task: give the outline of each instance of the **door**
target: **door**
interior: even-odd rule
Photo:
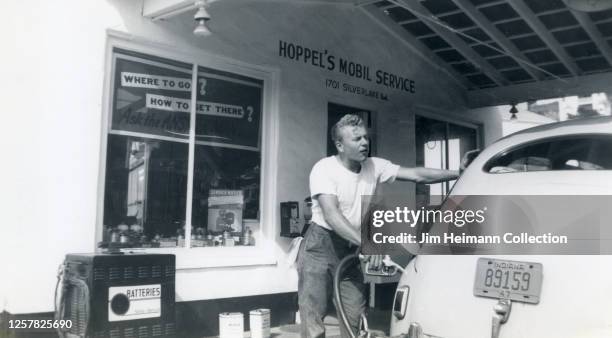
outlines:
[[[461,124],[416,115],[415,120],[416,156],[416,165],[437,169],[458,170],[462,156],[469,150],[477,149],[479,145],[478,133],[479,125]],[[439,205],[444,197],[451,189],[455,181],[427,185],[417,184],[416,192],[420,206]]]

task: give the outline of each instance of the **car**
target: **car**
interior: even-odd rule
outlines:
[[[390,331],[391,336],[406,335],[411,338],[438,337],[444,338],[521,337],[543,338],[548,337],[612,337],[612,256],[606,255],[418,255],[408,263],[399,281],[395,296]],[[481,152],[471,152],[465,157],[467,166],[450,192],[450,196],[481,195],[612,195],[612,117],[599,117],[553,123],[524,130],[496,141]],[[478,295],[475,286],[479,262],[527,263],[540,266],[541,282],[537,301],[527,302]]]

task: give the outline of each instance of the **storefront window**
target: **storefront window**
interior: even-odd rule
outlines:
[[[110,134],[108,140],[106,168],[104,222],[107,231],[115,232],[120,240],[122,234],[128,234],[129,244],[139,245],[149,242],[157,237],[157,241],[167,238],[177,238],[178,232],[185,223],[185,208],[186,204],[188,144],[183,143]]]
[[[257,219],[259,210],[260,170],[260,152],[228,148],[197,145],[195,149],[195,164],[193,198],[192,223],[196,230],[196,239],[200,239],[198,234],[222,235],[226,231],[230,231],[234,237],[250,230],[243,227],[243,219]]]
[[[113,59],[112,101],[107,142],[103,225],[103,245],[119,247],[182,247],[189,243],[194,247],[222,245],[253,245],[251,229],[243,226],[245,219],[258,220],[260,203],[260,133],[263,81],[198,66],[197,84],[192,86],[193,65],[114,48]],[[195,114],[195,128],[190,128],[191,114]],[[196,106],[192,109],[191,95],[196,95]],[[190,151],[193,151],[193,164],[189,163]],[[187,195],[192,181],[192,196]],[[185,219],[190,206],[191,218]]]

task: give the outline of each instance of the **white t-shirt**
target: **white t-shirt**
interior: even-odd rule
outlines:
[[[336,156],[331,156],[322,159],[315,164],[310,174],[310,190],[313,201],[312,210],[312,221],[332,231],[334,229],[325,221],[322,210],[316,198],[319,194],[329,194],[337,196],[341,212],[356,230],[360,230],[362,196],[375,194],[378,183],[394,182],[400,166],[382,158],[370,157],[361,163],[361,169],[359,173],[355,173],[344,167]]]

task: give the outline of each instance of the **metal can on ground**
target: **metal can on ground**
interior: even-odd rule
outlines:
[[[237,312],[224,312],[219,314],[219,338],[243,338],[244,330],[244,319],[243,313]]]
[[[256,309],[251,311],[250,310],[249,322],[250,326],[251,338],[270,338],[270,325],[271,321],[269,309]]]

